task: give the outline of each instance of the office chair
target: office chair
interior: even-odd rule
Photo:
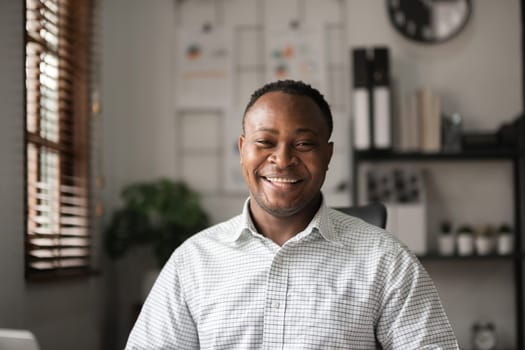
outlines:
[[[361,206],[345,207],[339,207],[333,208],[347,214],[357,217],[371,224],[382,228],[386,228],[387,212],[386,207],[381,203],[373,203]]]
[[[0,350],[38,350],[40,349],[37,341],[33,334],[30,331],[26,330],[4,329],[0,329]]]

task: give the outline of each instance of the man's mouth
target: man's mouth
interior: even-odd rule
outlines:
[[[288,177],[279,177],[267,176],[263,176],[263,178],[272,183],[277,184],[293,184],[297,183],[301,181],[302,180],[298,178]]]

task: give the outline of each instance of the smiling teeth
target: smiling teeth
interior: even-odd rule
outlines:
[[[290,183],[295,183],[299,181],[300,180],[294,179],[283,178],[275,177],[267,177],[268,180],[272,182]]]

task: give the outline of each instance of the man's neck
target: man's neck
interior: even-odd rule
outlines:
[[[277,244],[281,246],[293,237],[305,229],[311,221],[321,205],[321,199],[319,198],[299,212],[289,216],[278,216],[268,212],[256,205],[252,207],[250,204],[250,214],[255,226],[260,234],[270,239]]]

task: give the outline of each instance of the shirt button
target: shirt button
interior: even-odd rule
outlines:
[[[276,309],[279,308],[280,305],[279,302],[275,301],[273,301],[271,305],[271,307]]]

